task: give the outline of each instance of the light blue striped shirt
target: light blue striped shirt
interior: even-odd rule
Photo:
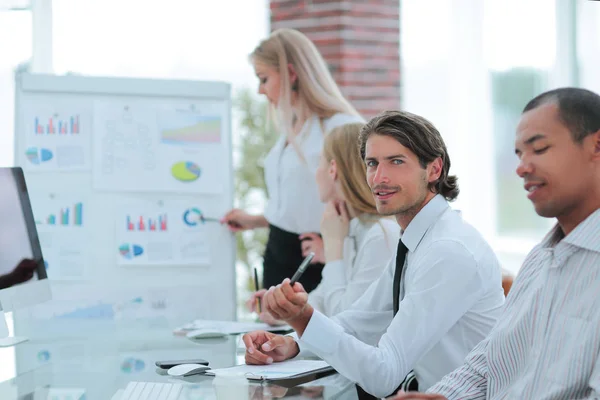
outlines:
[[[449,400],[503,399],[600,399],[600,208],[582,222],[568,235],[561,240],[562,232],[557,226],[528,256],[511,290],[504,310],[497,324],[488,337],[469,354],[464,365],[448,375],[439,383],[431,388],[430,392],[444,394]]]

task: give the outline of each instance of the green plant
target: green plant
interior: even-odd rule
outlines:
[[[268,107],[267,103],[258,99],[251,91],[246,89],[239,92],[235,97],[233,105],[240,120],[239,144],[236,148],[236,153],[239,157],[236,162],[235,175],[235,202],[237,207],[245,210],[262,209],[268,194],[264,178],[264,160],[268,152],[276,142],[278,136],[268,119]],[[258,229],[237,234],[237,258],[248,270],[248,276],[253,277],[252,269],[258,265],[263,253],[268,234],[266,229]],[[253,290],[252,279],[247,282],[248,290]]]

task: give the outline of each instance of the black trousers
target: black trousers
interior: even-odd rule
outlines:
[[[273,225],[269,225],[270,230],[263,261],[263,288],[267,289],[280,283],[286,278],[291,278],[294,274],[301,263],[303,259],[299,234],[286,231],[279,228]],[[322,278],[321,274],[324,264],[316,263],[318,264],[311,264],[299,280],[307,292],[310,292],[317,287]]]

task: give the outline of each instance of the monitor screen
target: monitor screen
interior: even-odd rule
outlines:
[[[14,279],[4,279],[6,287],[6,282],[14,284],[22,283],[31,279],[46,279],[46,274],[30,202],[22,170],[18,168],[0,168],[0,277],[14,276]],[[14,270],[20,265],[21,270]]]

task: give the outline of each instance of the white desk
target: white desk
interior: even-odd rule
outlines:
[[[0,400],[109,400],[120,389],[124,389],[130,381],[159,382],[176,382],[185,384],[180,400],[223,399],[223,394],[219,394],[214,378],[198,375],[187,378],[173,378],[154,366],[156,360],[204,358],[215,368],[237,365],[243,362],[243,350],[238,346],[240,337],[232,337],[191,341],[184,337],[174,336],[169,328],[162,326],[131,329],[133,325],[116,327],[111,321],[90,321],[74,319],[58,320],[29,324],[21,334],[27,335],[30,340],[15,347],[17,362],[15,376],[0,383]],[[301,381],[282,382],[286,387],[267,384],[248,384],[246,399],[294,398],[357,399],[354,385],[337,374],[312,383]],[[301,382],[303,387],[293,386]]]

